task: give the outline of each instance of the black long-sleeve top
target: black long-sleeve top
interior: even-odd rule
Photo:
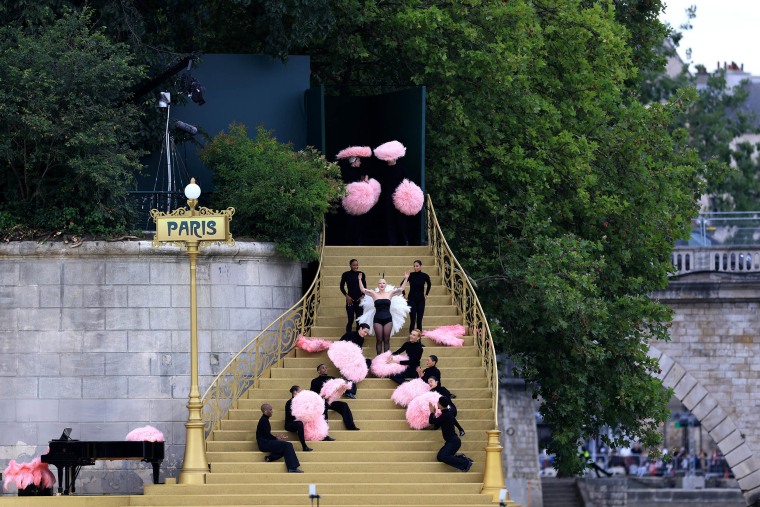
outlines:
[[[419,272],[414,271],[410,273],[407,284],[409,291],[408,299],[422,299],[429,294],[432,284],[429,275],[421,271]]]
[[[310,386],[310,390],[319,394],[323,386],[326,382],[335,378],[331,376],[325,375],[324,376],[320,375],[312,380]]]
[[[286,425],[292,423],[296,421],[296,419],[293,415],[291,406],[292,402],[292,398],[288,400],[287,400],[285,404],[285,423]]]
[[[441,374],[439,369],[435,366],[431,366],[424,369],[422,377],[421,377],[423,381],[427,382],[429,378],[434,377],[438,380],[440,386],[441,380]]]
[[[364,342],[365,338],[360,335],[357,331],[350,331],[342,336],[339,341],[346,341],[351,342],[357,345],[362,349]]]
[[[436,392],[450,399],[451,401],[451,392],[446,388],[439,384],[438,386],[432,389],[431,388],[431,392]]]
[[[404,352],[408,355],[409,359],[400,361],[400,364],[415,368],[420,366],[421,359],[423,352],[423,344],[419,341],[416,342],[406,341],[399,349],[392,354],[397,355]]]
[[[270,418],[263,414],[262,415],[258,422],[256,432],[256,440],[278,440],[271,432],[271,427],[269,419]]]
[[[358,301],[363,295],[360,289],[358,279],[358,275],[361,274],[362,283],[364,287],[367,287],[366,278],[364,272],[358,271],[353,271],[349,270],[342,274],[340,284],[340,289],[343,294],[351,296],[354,300]]]
[[[449,408],[443,408],[440,416],[436,417],[434,412],[429,415],[429,423],[440,426],[443,438],[447,442],[454,438],[458,438],[454,429],[455,423],[455,419],[448,409]]]

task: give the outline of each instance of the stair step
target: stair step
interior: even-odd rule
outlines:
[[[271,378],[283,378],[310,379],[316,377],[316,367],[320,363],[316,360],[317,365],[300,368],[273,368],[271,371]],[[457,366],[448,366],[444,369],[442,364],[439,365],[442,377],[445,374],[444,380],[455,379],[480,378],[484,376],[483,372],[480,368],[460,367],[457,362]],[[388,379],[379,379],[371,377],[364,380],[359,383],[359,387],[370,387],[371,384],[367,384],[368,381],[375,380],[379,380],[388,385],[392,385],[394,389],[398,385]],[[336,377],[340,377],[340,371],[331,364],[328,367],[328,375]],[[386,386],[377,386],[381,388]],[[439,363],[441,361],[439,356]]]
[[[423,354],[435,354],[440,357],[481,357],[474,345],[474,338],[471,336],[462,336],[464,341],[463,346],[457,347],[442,346],[425,337],[421,340],[425,349]],[[318,337],[331,340],[332,341],[336,340],[345,333],[345,326],[322,327],[316,326],[312,328],[311,337]],[[369,334],[365,339],[365,345],[363,348],[364,355],[371,359],[374,355],[375,336]],[[308,352],[301,349],[294,349],[292,357],[317,357],[328,358],[326,351],[315,353]],[[391,337],[390,344],[390,349],[395,352],[408,339],[408,335],[397,335]]]
[[[311,463],[302,464],[301,468],[306,473],[328,473],[339,474],[355,472],[359,470],[365,473],[387,472],[389,470],[393,470],[399,473],[415,474],[420,472],[457,473],[462,473],[443,463],[434,461],[424,462],[393,462],[371,462]],[[262,462],[245,463],[233,462],[214,462],[210,464],[212,473],[259,473],[280,471],[286,475],[285,464],[281,462],[268,463]],[[483,464],[475,462],[468,474],[483,474]]]
[[[418,472],[413,474],[388,472],[390,471],[372,473],[364,472],[349,472],[340,474],[312,472],[308,474],[287,474],[279,472],[266,472],[253,475],[245,473],[217,473],[207,474],[207,484],[273,484],[280,483],[292,485],[300,485],[312,483],[318,483],[319,492],[323,483],[340,484],[386,483],[401,484],[439,484],[443,483],[476,484],[481,487],[481,477],[474,473],[424,472]],[[152,485],[145,485],[147,490]]]
[[[201,494],[181,495],[153,495],[133,498],[131,505],[136,506],[202,505],[207,506],[232,505],[303,505],[308,502],[308,488],[305,493],[285,495],[272,495],[261,492],[254,495],[230,495],[226,494],[210,495]],[[385,494],[362,495],[362,505],[405,505],[418,506],[422,503],[437,505],[445,504],[452,505],[491,505],[491,498],[486,495],[462,494],[411,494],[407,495]],[[350,494],[331,494],[329,498],[323,497],[324,504],[335,505],[356,505],[356,495]]]
[[[447,389],[460,396],[463,389],[488,389],[488,383],[484,376],[480,378],[445,378],[444,382]],[[312,377],[308,377],[299,379],[293,378],[264,378],[260,379],[260,386],[266,389],[280,389],[287,393],[290,387],[295,383],[301,383],[303,387],[307,386]],[[367,387],[377,387],[370,384],[383,382],[382,383],[386,385],[391,381],[387,379],[368,378],[361,383],[367,383]],[[376,386],[380,388],[385,386]]]
[[[314,449],[313,453],[334,452],[348,452],[352,451],[373,452],[378,449],[386,451],[425,451],[432,448],[430,441],[405,441],[395,442],[365,441],[347,441],[338,440],[330,442],[310,442],[308,446]],[[258,451],[257,445],[251,438],[246,440],[212,441],[207,441],[207,453],[218,452],[229,452]],[[475,429],[462,438],[462,446],[460,451],[470,456],[476,452],[483,450],[483,443],[487,439]],[[300,446],[294,433],[290,433],[289,441],[293,443],[297,452],[301,455]]]
[[[253,407],[260,408],[261,404],[265,402],[272,404],[274,408],[284,407],[284,404],[290,397],[288,389],[292,384],[300,385],[304,388],[308,387],[310,379],[293,379],[291,384],[284,383],[288,387],[274,386],[264,386],[246,395],[251,397],[256,396],[256,398],[248,398],[256,403]],[[389,400],[394,387],[371,388],[369,384],[363,385],[373,379],[367,379],[359,385],[359,389],[357,395],[357,400],[350,400],[351,405],[370,400]],[[489,389],[485,387],[478,388],[460,388],[455,391],[457,397],[454,401],[458,408],[461,403],[470,400],[486,399],[491,400],[491,393]],[[453,391],[448,384],[448,380],[445,380],[447,388]]]
[[[440,431],[428,430],[412,430],[408,427],[400,430],[379,430],[371,431],[367,430],[353,431],[345,430],[341,421],[330,421],[330,435],[337,440],[346,442],[363,441],[381,442],[386,441],[421,441],[430,442],[442,446],[442,440]],[[238,441],[242,440],[255,441],[255,424],[252,428],[228,430],[224,429],[215,431],[215,439],[222,441]],[[464,439],[468,441],[471,439],[486,442],[487,437],[484,430],[469,428],[462,422],[462,426],[468,432]]]
[[[283,361],[283,369],[299,369],[304,368],[311,369],[313,374],[316,376],[316,367],[315,362],[318,361],[317,356],[309,357],[297,357],[286,357]],[[473,355],[472,357],[457,357],[455,366],[461,368],[480,368],[482,364],[482,359],[478,356]],[[438,350],[433,350],[426,347],[425,354],[437,354],[442,369],[447,356],[441,355]],[[364,346],[363,352],[367,358],[372,359],[375,354],[374,346],[370,347]],[[328,364],[328,371],[339,371],[333,366]],[[442,375],[445,373],[448,378],[448,365],[442,370]]]
[[[394,431],[421,431],[411,429],[404,416],[404,410],[400,409],[396,420],[363,419],[354,413],[354,419],[357,426],[368,433],[381,430]],[[256,423],[259,419],[247,419],[221,420],[221,429],[225,431],[248,432],[255,432]],[[458,421],[465,430],[484,430],[492,429],[493,421],[488,419],[467,419],[468,414],[464,411],[461,418],[457,417]],[[340,415],[330,410],[329,415],[329,424],[331,432],[345,429]],[[271,421],[272,428],[283,428],[284,423],[282,419],[276,420]],[[247,439],[241,435],[241,439]]]
[[[341,494],[353,494],[374,495],[387,494],[390,488],[399,494],[479,494],[480,484],[471,482],[447,482],[442,481],[430,483],[403,483],[399,484],[376,482],[369,484],[342,482],[333,483],[328,481],[319,484],[318,493],[324,497]],[[174,495],[255,495],[261,492],[259,485],[251,484],[207,484],[200,485],[145,485],[146,493],[159,496]],[[279,482],[277,477],[267,485],[267,494],[276,495],[294,494],[299,489],[303,488],[303,493],[308,493],[308,484],[289,483]]]
[[[413,462],[435,462],[437,453],[443,443],[441,440],[440,445],[430,445],[427,451],[390,451],[376,450],[369,454],[363,451],[352,451],[300,452],[296,451],[301,464],[316,463],[329,464],[350,461],[358,463],[363,463],[367,460],[402,463]],[[257,451],[245,451],[222,453],[207,453],[208,462],[228,462],[253,463],[264,460],[265,453]],[[483,461],[485,457],[485,450],[479,450],[467,455],[476,461]],[[299,450],[299,446],[294,446]]]
[[[353,412],[360,410],[379,409],[400,409],[390,398],[391,390],[388,390],[382,398],[371,398],[371,395],[378,394],[370,390],[364,389],[360,383],[356,400],[343,400],[349,402]],[[244,398],[239,400],[237,409],[244,410],[253,410],[260,415],[260,406],[265,403],[271,403],[275,410],[283,406],[289,397],[280,392],[258,390],[255,394],[251,392],[251,396],[262,396],[257,399],[248,399]],[[492,398],[470,398],[460,394],[454,401],[460,412],[483,409],[488,410],[492,415]]]

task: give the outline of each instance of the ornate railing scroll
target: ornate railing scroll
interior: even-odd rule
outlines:
[[[492,391],[494,415],[494,429],[498,429],[498,369],[495,350],[488,322],[474,289],[465,272],[453,254],[446,241],[436,217],[431,199],[428,194],[426,202],[426,228],[428,241],[432,249],[435,261],[441,272],[444,284],[453,296],[454,302],[463,318],[464,324],[470,334],[474,334],[474,342],[480,353],[490,387]]]
[[[321,270],[324,250],[325,232],[323,223],[319,249],[319,265],[312,284],[301,299],[264,329],[239,352],[216,377],[202,397],[205,433],[207,438],[238,400],[251,386],[257,386],[261,375],[283,358],[288,352],[294,348],[299,335],[309,335],[320,302]]]

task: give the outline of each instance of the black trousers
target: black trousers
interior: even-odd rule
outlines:
[[[363,313],[363,309],[359,302],[361,295],[358,299],[354,299],[352,304],[347,304],[346,309],[347,317],[346,332],[350,332],[355,325],[357,330],[359,325],[356,321]]]
[[[404,372],[390,376],[389,379],[399,384],[404,383],[408,379],[419,378],[419,375],[417,371],[417,367],[408,366]]]
[[[292,444],[288,441],[274,440],[266,440],[260,439],[256,441],[261,452],[270,452],[270,460],[278,460],[284,456],[286,466],[288,470],[298,468],[300,464]]]
[[[325,401],[325,410],[324,414],[327,421],[328,419],[328,408],[340,414],[342,417],[344,424],[347,429],[351,430],[356,428],[350,408],[347,403],[340,401],[336,401],[330,404]]]
[[[422,322],[424,314],[426,302],[424,295],[423,297],[412,299],[410,298],[407,302],[410,307],[410,329],[409,327],[410,334],[413,329],[418,329],[422,330]]]
[[[305,437],[304,428],[303,422],[299,421],[295,421],[290,423],[285,423],[284,427],[286,431],[293,432],[297,433],[297,435],[302,446],[304,448],[308,447],[305,441]]]
[[[461,448],[461,440],[456,436],[444,443],[444,446],[439,451],[437,455],[437,460],[460,470],[465,470],[469,463],[466,459],[456,456],[456,452]]]

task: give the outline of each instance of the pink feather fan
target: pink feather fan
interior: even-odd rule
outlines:
[[[350,146],[340,151],[336,156],[337,159],[349,158],[354,157],[369,157],[372,155],[372,151],[370,147],[366,146]]]
[[[368,372],[368,368],[360,347],[353,342],[343,341],[336,341],[328,350],[327,355],[340,372],[343,377],[354,382],[362,382],[366,377]]]
[[[340,399],[347,389],[351,388],[351,383],[342,379],[336,379],[338,378],[329,380],[323,384],[320,394],[329,404]]]
[[[418,396],[430,391],[430,387],[426,382],[419,378],[417,378],[400,384],[394,391],[391,398],[394,403],[402,407],[407,407],[412,400]]]
[[[455,325],[445,326],[441,326],[431,330],[426,330],[422,332],[422,336],[426,337],[439,345],[458,347],[463,346],[464,341],[461,337],[466,333],[464,326],[457,324]]]
[[[128,433],[125,438],[126,441],[138,441],[161,442],[165,441],[163,433],[157,429],[147,424],[146,426],[137,428]]]
[[[422,209],[424,202],[424,195],[420,187],[407,179],[404,179],[398,186],[394,192],[392,197],[394,205],[398,211],[406,215],[411,216],[417,215]]]
[[[310,422],[320,418],[324,419],[323,416],[325,409],[325,400],[318,394],[309,390],[303,390],[293,397],[291,405],[291,412],[296,419],[305,423]]]
[[[361,181],[346,184],[346,194],[342,200],[343,207],[348,214],[356,216],[365,214],[378,202],[379,196],[375,191],[369,182]]]
[[[402,157],[405,155],[406,149],[403,144],[398,141],[394,140],[385,143],[375,148],[374,153],[375,157],[384,161],[392,161]]]
[[[428,392],[418,396],[411,401],[408,406],[406,412],[406,418],[411,428],[419,430],[426,428],[429,424],[430,408],[431,405],[437,405],[438,399],[442,396],[436,392]],[[435,415],[440,415],[440,411],[436,408]]]
[[[301,349],[307,352],[314,353],[320,352],[328,349],[334,342],[327,340],[319,338],[309,338],[299,335],[296,343],[296,347]]]
[[[408,356],[401,354],[397,356],[393,356],[393,361],[388,364],[388,358],[391,357],[391,351],[386,352],[378,355],[372,360],[370,368],[373,374],[378,377],[387,377],[404,372],[406,369],[406,365],[400,365],[399,361],[404,360],[408,360]]]
[[[42,463],[40,457],[36,457],[28,463],[19,463],[11,459],[8,465],[3,472],[4,480],[4,489],[8,490],[8,486],[11,482],[15,483],[18,489],[24,489],[31,485],[35,485],[42,489],[48,489],[53,487],[56,481],[55,477],[50,470],[47,463]]]
[[[370,178],[367,182],[369,184],[373,191],[375,195],[375,201],[379,200],[379,197],[381,193],[381,186],[379,182],[375,179],[374,178]]]
[[[329,426],[324,417],[319,417],[315,419],[304,423],[304,435],[306,440],[311,441],[322,441],[329,433]]]

